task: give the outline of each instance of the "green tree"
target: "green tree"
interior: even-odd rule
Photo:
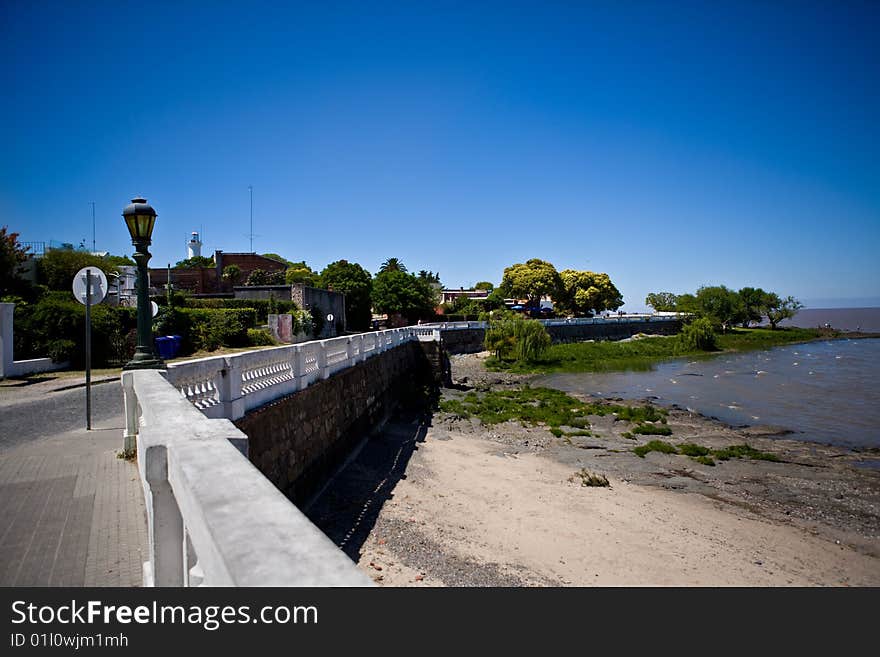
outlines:
[[[321,287],[345,294],[346,321],[349,329],[354,330],[369,330],[371,326],[371,298],[373,283],[370,273],[357,263],[350,263],[344,259],[328,264],[320,274],[320,283]]]
[[[554,305],[559,309],[567,311],[575,315],[580,316],[601,312],[607,310],[617,310],[623,303],[622,295],[612,282],[608,274],[566,269],[559,274],[562,284],[557,298],[554,298]]]
[[[385,260],[380,267],[379,274],[387,271],[397,271],[405,273],[407,272],[407,269],[403,263],[397,258],[390,258]]]
[[[734,324],[742,321],[745,314],[745,307],[738,293],[722,285],[720,286],[704,286],[698,289],[696,296],[696,302],[699,314],[709,319],[724,332]]]
[[[204,256],[194,256],[194,257],[179,261],[175,265],[175,269],[195,269],[205,267],[213,267],[215,264],[213,258]]]
[[[419,319],[433,317],[435,308],[436,296],[435,290],[424,280],[399,270],[385,270],[378,273],[373,282],[372,298],[373,304],[377,311],[390,314],[399,314],[405,317],[411,323]]]
[[[768,293],[765,297],[763,305],[763,311],[766,315],[770,324],[771,329],[775,330],[780,322],[786,319],[792,319],[804,305],[792,296],[782,299],[775,293]]]
[[[677,310],[678,296],[669,292],[648,293],[645,301],[646,305],[651,307],[657,312],[671,312]]]
[[[242,276],[242,272],[239,266],[234,264],[232,264],[223,268],[222,278],[232,286],[236,286],[239,282]]]
[[[474,288],[472,289],[479,290],[485,290],[490,292],[494,290],[494,284],[490,282],[486,281],[481,281],[474,284]]]
[[[743,328],[748,328],[751,322],[760,323],[763,317],[765,301],[768,293],[760,288],[744,287],[738,291],[743,307],[743,313],[742,324]]]
[[[18,240],[19,234],[14,232],[9,234],[7,227],[3,225],[0,229],[0,296],[18,292],[21,283],[20,268],[27,258],[26,248],[22,247]]]
[[[681,313],[699,314],[699,307],[696,296],[694,294],[687,293],[676,296],[676,300],[674,310]]]
[[[538,259],[531,259],[524,263],[517,263],[505,269],[500,289],[506,296],[527,299],[527,306],[538,307],[543,296],[557,297],[562,289],[562,282],[559,274],[556,269],[551,263]]]
[[[246,286],[285,285],[285,276],[284,272],[271,272],[260,269],[254,269],[249,275],[245,283]]]
[[[306,264],[305,261],[291,263],[285,274],[285,282],[289,284],[301,284],[310,287],[320,287],[319,274]]]
[[[103,258],[84,251],[69,249],[50,249],[38,261],[38,276],[41,282],[53,290],[70,290],[74,275],[84,267],[94,267],[100,269],[107,275],[117,271],[116,266],[112,265],[107,258]]]

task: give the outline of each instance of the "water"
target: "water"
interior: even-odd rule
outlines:
[[[587,374],[556,374],[542,377],[540,384],[572,392],[627,398],[655,397],[660,404],[677,404],[733,425],[775,425],[797,432],[796,439],[861,448],[880,448],[880,383],[876,380],[880,361],[880,338],[858,340],[845,339],[784,346],[765,350],[721,355],[698,360],[681,359],[662,363],[650,372]]]
[[[820,309],[807,308],[798,312],[796,316],[790,320],[783,321],[780,325],[785,325],[807,328],[821,327],[828,323],[833,328],[840,330],[847,331],[880,332],[880,308],[842,308]]]

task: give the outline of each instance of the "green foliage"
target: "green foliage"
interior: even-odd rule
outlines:
[[[704,286],[698,289],[696,296],[698,311],[701,316],[710,320],[723,331],[727,331],[733,324],[742,322],[746,314],[745,306],[738,293],[722,285],[720,286]]]
[[[284,279],[287,284],[299,284],[311,287],[320,287],[320,283],[319,274],[306,264],[305,261],[293,263],[286,271],[284,275]]]
[[[637,424],[632,430],[632,434],[649,435],[662,435],[667,436],[672,434],[672,430],[666,424]]]
[[[584,316],[608,310],[617,310],[623,303],[622,295],[612,282],[608,274],[567,269],[560,272],[561,287],[554,299],[554,306],[557,310],[561,310],[577,316]]]
[[[507,390],[493,390],[482,394],[470,393],[461,400],[445,400],[440,403],[440,410],[466,418],[476,415],[485,425],[492,425],[511,420],[533,425],[542,423],[557,429],[562,426],[574,426],[585,421],[589,410],[588,405],[560,391],[554,389],[524,387],[519,389]]]
[[[637,456],[644,458],[646,454],[654,451],[666,454],[678,454],[676,447],[667,442],[659,440],[652,440],[646,444],[637,447],[632,450]]]
[[[18,358],[50,357],[57,362],[70,360],[73,367],[82,368],[85,364],[85,307],[74,300],[71,293],[48,293],[36,303],[15,307],[15,350]],[[128,360],[134,352],[126,345],[124,335],[136,328],[136,309],[101,305],[92,306],[92,366],[97,367],[120,365]]]
[[[350,263],[344,259],[328,264],[320,274],[320,287],[345,294],[345,303],[346,319],[349,329],[357,331],[363,331],[371,329],[373,280],[369,272],[357,263]]]
[[[252,308],[229,309],[187,308],[173,308],[163,317],[162,326],[164,335],[180,335],[182,339],[181,356],[198,351],[213,351],[220,347],[241,347],[250,345],[247,329],[256,327],[256,311]]]
[[[707,318],[699,318],[685,325],[678,337],[682,351],[688,352],[699,351],[712,351],[717,349],[717,337],[714,330],[712,322]]]
[[[269,331],[262,329],[249,328],[247,331],[248,342],[250,346],[269,346],[277,344]]]
[[[678,298],[674,293],[667,292],[648,293],[645,301],[646,305],[651,307],[658,312],[672,312],[677,310]]]
[[[228,308],[233,309],[253,309],[256,313],[256,322],[265,324],[272,304],[269,299],[235,299],[213,298],[195,298],[175,293],[173,304],[178,307],[218,309]],[[299,309],[294,301],[274,299],[275,312],[282,313],[290,313]],[[167,304],[165,295],[152,297],[161,307]]]
[[[398,313],[403,316],[412,324],[419,319],[433,317],[436,304],[436,291],[424,280],[398,269],[387,269],[377,274],[373,282],[372,298],[374,306],[378,312],[390,314]]]
[[[770,293],[765,296],[763,310],[767,317],[770,324],[771,329],[775,330],[781,321],[792,318],[796,315],[799,310],[803,308],[803,304],[793,297],[789,296],[783,299],[774,293]]]
[[[507,370],[519,373],[590,372],[625,371],[650,371],[655,363],[669,358],[705,355],[705,351],[684,349],[679,338],[650,337],[635,341],[625,342],[606,341],[579,343],[553,344],[542,358],[533,362],[508,362],[492,357],[486,360],[485,365],[490,370]],[[816,329],[804,329],[788,327],[780,329],[734,329],[723,335],[717,336],[717,347],[723,350],[738,350],[765,349],[777,345],[821,339],[827,339],[828,335]]]
[[[701,464],[714,467],[716,465],[714,460],[708,456],[697,456],[692,458],[693,460]]]
[[[485,290],[490,292],[494,290],[494,284],[490,282],[486,281],[481,281],[474,284],[474,290]]]
[[[777,455],[771,453],[758,451],[746,443],[739,445],[735,445],[719,450],[715,450],[711,453],[718,459],[724,461],[733,458],[744,458],[754,460],[760,460],[776,462],[780,460]]]
[[[493,351],[498,359],[502,360],[507,359],[525,363],[538,361],[547,351],[551,345],[552,341],[544,326],[536,320],[529,320],[517,315],[505,314],[498,318],[494,318],[490,321],[485,334],[485,345],[488,350]]]
[[[234,264],[232,264],[223,268],[222,276],[223,280],[233,287],[239,284],[242,276],[242,272],[239,266]]]
[[[380,267],[379,273],[390,272],[392,271],[397,272],[407,273],[407,269],[403,263],[397,258],[392,257],[384,261]]]
[[[432,271],[420,270],[417,275],[418,278],[424,281],[433,286],[438,288],[442,287],[441,280],[440,282],[439,272],[435,273]]]
[[[679,453],[692,457],[705,456],[710,453],[710,449],[693,443],[685,443],[678,446]]]
[[[764,313],[764,308],[768,295],[762,288],[742,287],[738,293],[743,306],[743,311],[742,324],[743,328],[748,328],[751,323],[760,323]]]
[[[249,275],[244,284],[247,286],[285,285],[285,272],[272,272],[260,269],[254,269]]]
[[[204,256],[194,256],[194,257],[182,260],[177,262],[174,267],[176,269],[194,269],[206,267],[214,267],[215,265],[213,258]]]
[[[562,281],[556,269],[551,263],[538,259],[531,259],[524,263],[517,263],[505,269],[500,289],[503,294],[510,297],[527,299],[530,306],[538,307],[543,296],[558,296],[562,286]]]
[[[0,296],[19,292],[20,282],[19,269],[27,258],[26,250],[18,241],[19,234],[14,232],[7,232],[7,227],[3,225],[0,229]]]
[[[85,267],[94,267],[102,270],[106,275],[116,271],[116,267],[106,259],[87,252],[68,249],[50,249],[38,261],[38,277],[49,289],[70,291],[74,275],[81,269]]]
[[[321,335],[322,332],[326,323],[326,319],[321,309],[317,307],[313,307],[308,311],[311,325],[311,335],[316,338]]]

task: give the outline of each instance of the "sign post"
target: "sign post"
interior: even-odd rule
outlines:
[[[91,307],[93,303],[101,303],[106,295],[108,287],[107,279],[103,272],[99,269],[86,267],[77,272],[73,281],[73,292],[77,300],[85,306],[85,353],[86,375],[86,429],[91,431],[91,396],[90,392],[91,384]]]

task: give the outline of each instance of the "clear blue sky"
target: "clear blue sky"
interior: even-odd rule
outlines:
[[[434,269],[450,287],[500,279],[505,266],[536,256],[566,268],[609,272],[631,309],[641,308],[648,291],[690,292],[702,284],[755,285],[808,301],[880,304],[880,3],[874,2],[599,2],[312,3],[281,8],[276,3],[4,2],[0,6],[0,136],[0,221],[29,241],[92,242],[91,200],[96,203],[98,250],[132,252],[120,212],[133,195],[144,194],[159,212],[152,250],[156,267],[184,258],[188,232],[203,229],[206,251],[249,251],[249,184],[254,187],[254,250],[306,261],[317,269],[338,258],[358,261],[373,273],[387,257],[399,257],[411,270]]]

